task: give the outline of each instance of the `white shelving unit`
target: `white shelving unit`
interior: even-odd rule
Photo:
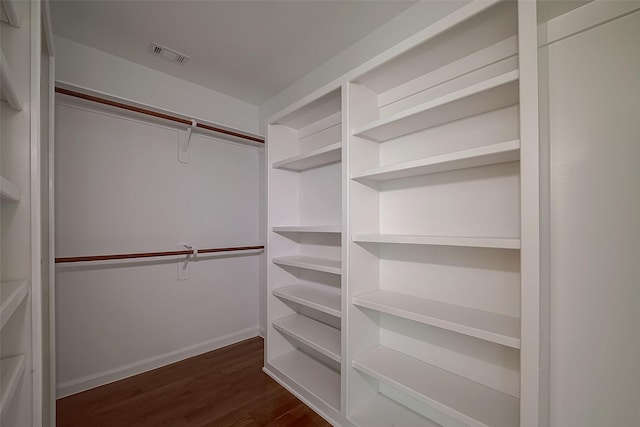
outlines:
[[[0,175],[0,198],[7,201],[12,202],[20,202],[20,191],[17,186],[12,183]]]
[[[268,313],[267,346],[265,354],[265,371],[311,406],[322,412],[328,419],[341,420],[344,380],[342,317],[342,244],[343,238],[342,197],[343,175],[342,92],[338,89],[289,110],[268,126],[267,160],[269,205],[268,266]]]
[[[529,48],[525,55],[535,55],[535,30],[522,34],[522,25],[535,29],[535,12],[525,1],[477,0],[462,6],[406,41],[276,115],[269,123],[269,308],[265,370],[336,426],[367,427],[411,426],[488,427],[537,425],[539,350],[535,291],[523,290],[525,279],[535,287],[537,278],[525,273],[539,269],[537,256],[522,256],[536,245],[523,205],[531,205],[537,196],[537,179],[530,173],[536,160],[525,156],[537,142],[520,127],[534,123],[522,112],[535,105],[537,93],[530,85],[538,70],[521,66],[522,46]]]
[[[5,325],[28,294],[29,290],[27,281],[7,281],[5,282],[1,282],[0,287],[0,329],[4,327]]]
[[[24,372],[25,366],[25,357],[21,355],[0,360],[0,418],[4,415],[6,409],[10,405],[16,394],[17,389]]]

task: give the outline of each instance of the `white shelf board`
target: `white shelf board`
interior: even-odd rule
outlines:
[[[272,228],[274,232],[283,233],[290,232],[313,233],[341,233],[341,226],[275,226]]]
[[[25,280],[21,281],[9,281],[1,282],[0,287],[0,329],[4,326],[14,313],[26,296],[28,292],[28,282]]]
[[[15,110],[23,110],[22,102],[17,92],[12,72],[1,48],[0,49],[0,80],[2,83],[0,86],[0,98],[7,101],[10,107]]]
[[[351,179],[365,179],[377,181],[382,181],[436,173],[468,168],[511,162],[519,160],[520,140],[514,140],[456,152],[390,165],[381,166],[353,174]]]
[[[274,264],[289,266],[336,274],[341,274],[341,261],[332,259],[295,255],[293,256],[287,256],[275,258],[272,260]]]
[[[295,156],[279,161],[273,163],[272,167],[278,169],[283,169],[295,171],[302,171],[313,168],[339,162],[341,161],[341,156],[342,142],[335,143],[325,146],[312,151]]]
[[[277,288],[272,290],[272,294],[277,297],[297,303],[339,318],[341,317],[341,297],[340,293],[327,291],[311,286],[299,284],[301,285],[293,285]]]
[[[354,368],[397,389],[447,415],[473,427],[511,427],[519,425],[519,399],[467,379],[383,346],[378,346],[352,361]]]
[[[446,236],[412,235],[388,234],[357,234],[352,236],[352,241],[364,243],[412,244],[419,245],[458,246],[485,248],[520,249],[520,239],[516,238],[480,237]]]
[[[449,304],[385,290],[377,290],[353,298],[353,304],[359,306],[422,323],[518,349],[520,348],[520,319],[515,317]]]
[[[405,407],[382,395],[378,394],[375,398],[371,400],[351,414],[351,420],[357,425],[361,427],[387,427],[391,426],[398,427],[442,427],[435,423]]]
[[[517,104],[519,99],[518,88],[519,72],[515,70],[498,76],[454,92],[400,112],[374,121],[362,127],[353,130],[353,135],[381,142],[401,136],[447,123],[498,109]]]
[[[0,415],[3,415],[5,410],[11,402],[15,394],[25,367],[25,357],[22,355],[18,355],[0,360]]]
[[[341,385],[340,374],[327,366],[298,350],[294,350],[271,360],[271,364],[291,380],[337,411],[340,411]]]
[[[274,320],[272,324],[275,329],[291,337],[313,349],[335,361],[340,363],[341,359],[341,334],[340,330],[322,323],[300,314],[295,314],[286,317]]]
[[[9,201],[16,202],[20,201],[20,190],[12,183],[3,177],[0,176],[0,198]]]

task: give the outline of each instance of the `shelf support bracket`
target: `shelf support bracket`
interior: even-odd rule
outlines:
[[[178,257],[177,264],[177,276],[178,280],[185,280],[189,279],[189,261],[194,259],[198,255],[198,250],[192,246],[187,244],[180,244],[177,249],[181,250],[186,249],[192,252],[192,253],[185,256],[184,261],[181,261],[180,257]]]
[[[181,133],[179,138],[178,145],[178,162],[187,164],[190,162],[189,149],[190,142],[193,130],[197,127],[197,123],[195,119],[191,119],[191,126],[187,129],[185,133]]]

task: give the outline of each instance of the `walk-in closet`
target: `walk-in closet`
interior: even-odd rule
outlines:
[[[514,427],[637,427],[640,423],[639,259],[640,231],[640,0],[341,0],[136,1],[0,0],[0,221],[0,426],[5,427],[159,426]]]

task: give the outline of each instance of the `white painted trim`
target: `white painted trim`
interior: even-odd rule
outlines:
[[[539,157],[538,92],[538,61],[536,1],[520,0],[518,4],[520,93],[520,125],[521,153],[520,157],[521,207],[521,313],[520,389],[520,427],[540,427],[540,375],[540,239],[540,180]]]
[[[50,8],[49,3],[50,0],[42,0],[42,17],[46,43],[48,56],[51,57],[55,57],[55,52],[54,35],[52,27],[51,16]]]
[[[31,260],[31,310],[32,314],[31,327],[32,384],[32,425],[37,426],[43,425],[43,383],[42,320],[42,284],[41,261],[42,252],[41,225],[41,186],[40,175],[41,149],[40,145],[41,139],[40,101],[42,38],[41,3],[38,1],[30,2],[30,30],[31,40],[30,53],[31,57],[30,94],[30,102],[29,106],[30,120],[30,206],[31,216],[30,220]]]
[[[50,343],[49,359],[50,367],[49,371],[50,379],[49,401],[50,409],[49,413],[50,415],[49,426],[55,426],[56,414],[56,331],[55,323],[56,315],[56,309],[55,262],[55,57],[49,56],[49,102],[48,113],[49,111],[48,161],[49,165],[48,170],[49,174],[48,179],[48,193],[49,197],[48,206],[49,210],[48,214],[49,224],[49,258],[48,262],[49,272],[49,331]]]
[[[258,336],[259,336],[264,339],[266,338],[266,334],[265,327],[261,326],[260,326],[258,330]]]
[[[230,345],[254,337],[258,336],[258,328],[252,327],[243,330],[181,349],[104,371],[98,373],[62,383],[57,386],[57,399],[61,398],[103,385],[145,372],[192,357]]]
[[[541,24],[538,28],[538,46],[541,47],[567,38],[578,33],[588,30],[626,15],[634,12],[640,10],[640,2],[636,1],[596,0],[555,18],[545,23]]]

